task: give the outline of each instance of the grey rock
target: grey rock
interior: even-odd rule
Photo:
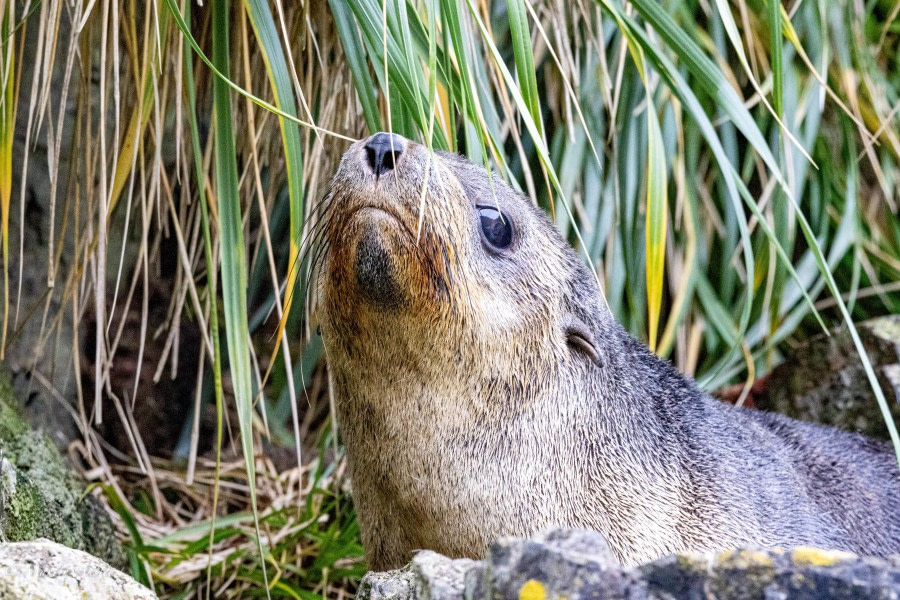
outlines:
[[[422,552],[404,569],[383,573],[370,573],[364,578],[356,600],[543,600],[563,598],[570,600],[847,600],[865,598],[889,600],[900,598],[900,557],[890,560],[861,557],[850,553],[807,548],[761,550],[747,549],[716,553],[699,553],[671,556],[637,567],[619,566],[600,534],[581,530],[554,530],[529,539],[502,539],[493,544],[484,560],[450,559],[432,552]]]
[[[422,551],[416,555],[410,565],[415,585],[415,599],[420,600],[453,600],[461,597],[464,589],[466,573],[476,565],[476,561],[465,559],[451,559],[432,551]]]
[[[155,600],[157,596],[130,577],[85,552],[74,550],[51,541],[43,539],[31,542],[0,543],[0,598],[11,600],[72,600],[90,598],[117,600]]]
[[[356,597],[372,600],[455,600],[463,597],[466,574],[480,563],[467,559],[452,559],[431,551],[422,551],[416,555],[411,563],[402,569],[384,572],[369,572],[362,580]]]
[[[839,427],[871,436],[888,439],[887,429],[859,357],[848,331],[842,329],[829,336],[817,336],[787,355],[785,361],[771,372],[761,393],[753,396],[757,408],[778,412],[801,420]],[[893,315],[869,320],[855,325],[887,399],[895,421],[900,420],[900,315]]]
[[[646,584],[646,594],[635,597],[665,600],[685,599],[708,600],[815,600],[888,599],[900,597],[900,569],[897,563],[879,559],[859,557],[851,553],[805,548],[797,548],[791,551],[746,549],[716,554],[694,554],[665,558],[637,568]]]
[[[415,598],[415,577],[410,566],[401,569],[383,572],[369,572],[362,578],[356,597],[360,599],[373,600],[411,600]]]
[[[70,190],[68,174],[74,172],[70,150],[77,119],[79,80],[91,73],[79,73],[78,60],[66,94],[66,58],[73,35],[78,49],[74,11],[62,10],[47,19],[48,27],[56,29],[57,45],[48,47],[37,26],[27,27],[22,59],[21,82],[19,86],[13,154],[13,182],[10,211],[10,289],[22,302],[11,309],[17,311],[17,326],[7,331],[4,366],[10,373],[17,397],[33,399],[26,408],[30,419],[44,429],[61,450],[79,436],[78,428],[69,413],[60,406],[60,398],[77,407],[75,380],[72,374],[74,328],[71,310],[65,310],[66,279],[77,255],[72,234],[61,236],[63,217],[61,206],[66,205],[66,190]],[[48,86],[46,115],[43,119],[33,118],[42,126],[29,134],[32,86],[35,77],[39,86]],[[62,243],[55,286],[48,288],[51,245]],[[91,85],[95,97],[86,98],[94,115],[99,108],[99,85]],[[34,66],[47,60],[47,50],[54,51],[52,72]],[[46,309],[50,320],[59,315],[51,336],[42,316]],[[83,207],[78,216],[84,224],[87,213]],[[57,157],[53,149],[58,135],[60,150]],[[73,209],[68,216],[70,224],[77,214]]]
[[[630,571],[621,568],[601,534],[592,531],[580,530],[553,530],[527,540],[508,538],[500,539],[490,547],[485,566],[484,580],[487,586],[481,586],[481,597],[518,599],[522,593],[536,597],[595,598],[624,599],[629,597],[629,590],[637,585]]]
[[[126,558],[109,517],[94,496],[84,494],[84,485],[77,480],[52,442],[40,432],[33,430],[18,410],[18,405],[8,381],[0,374],[0,540],[14,542],[46,538],[70,547],[86,551],[117,567],[125,566]]]

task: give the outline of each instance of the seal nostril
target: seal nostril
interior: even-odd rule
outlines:
[[[379,176],[394,169],[397,158],[402,154],[405,149],[406,140],[402,136],[382,132],[374,135],[366,142],[365,149],[368,163],[375,175]]]
[[[386,171],[394,168],[395,152],[388,151],[383,155],[381,163],[382,169]]]

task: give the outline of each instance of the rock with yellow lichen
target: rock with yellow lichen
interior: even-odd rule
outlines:
[[[743,549],[718,553],[701,553],[670,556],[638,567],[623,567],[619,565],[599,533],[580,530],[554,530],[529,539],[503,539],[494,543],[483,561],[453,560],[432,552],[421,552],[406,568],[386,573],[369,573],[363,581],[356,600],[578,600],[582,599],[609,600],[819,600],[900,599],[900,557],[890,560],[862,557],[850,553],[809,548],[786,550]]]

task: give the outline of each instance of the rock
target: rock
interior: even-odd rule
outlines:
[[[356,597],[368,600],[404,600],[416,598],[415,587],[416,579],[409,565],[408,566],[402,569],[383,572],[369,572],[362,579]]]
[[[760,390],[754,394],[756,408],[779,412],[801,420],[836,426],[875,437],[888,438],[887,429],[859,357],[848,332],[844,329],[829,336],[816,336],[803,346],[788,354],[784,362],[773,370]],[[877,375],[895,420],[900,420],[900,314],[868,320],[856,326]]]
[[[12,374],[12,382],[20,398],[28,398],[29,404],[23,407],[30,420],[40,425],[61,449],[80,435],[75,422],[52,396],[60,395],[73,406],[77,406],[77,392],[72,374],[75,325],[65,282],[80,258],[74,241],[81,235],[62,235],[64,219],[87,219],[86,203],[64,217],[62,213],[67,191],[77,187],[69,178],[70,173],[78,173],[73,163],[77,156],[71,148],[78,121],[79,103],[93,112],[100,107],[99,81],[91,82],[92,94],[80,97],[76,90],[91,73],[80,73],[77,65],[69,82],[66,68],[70,37],[79,24],[73,22],[75,11],[47,11],[46,24],[59,42],[48,49],[41,27],[25,27],[19,75],[15,133],[12,154],[12,202],[9,213],[10,254],[9,258],[10,290],[16,289],[21,302],[16,309],[19,319],[10,318],[6,341],[4,367]],[[36,118],[40,111],[36,103],[31,103],[32,84],[36,78],[39,87],[46,90],[46,118]],[[58,250],[55,285],[48,289],[51,249]],[[81,52],[92,52],[83,39]],[[21,234],[23,239],[20,252],[18,238]],[[24,202],[24,210],[19,211],[19,202]]]
[[[69,547],[86,551],[117,567],[125,566],[125,557],[108,516],[93,496],[84,496],[84,488],[67,467],[57,449],[46,436],[31,429],[18,412],[9,384],[0,376],[0,540],[14,542],[47,538]]]
[[[357,597],[372,600],[454,600],[463,597],[466,573],[479,564],[475,561],[467,559],[451,559],[432,551],[422,551],[416,555],[411,563],[402,569],[385,572],[370,572],[362,579]]]
[[[596,532],[584,530],[553,530],[527,540],[511,538],[500,539],[490,547],[487,559],[481,567],[483,573],[468,576],[474,598],[512,597],[518,598],[522,595],[527,598],[626,598],[627,591],[634,582],[629,571],[621,569],[603,537]]]
[[[889,600],[900,598],[900,557],[892,560],[859,557],[851,553],[802,548],[789,551],[744,549],[719,553],[696,553],[666,557],[638,567],[619,566],[602,536],[595,532],[579,530],[554,530],[529,539],[502,539],[492,545],[485,560],[450,559],[431,552],[422,552],[405,569],[365,575],[356,600],[545,600],[563,598],[570,600],[590,599],[601,600],[847,600],[865,598]]]
[[[850,553],[809,548],[797,548],[791,551],[773,550],[740,550],[716,554],[695,554],[665,558],[638,568],[646,588],[645,593],[628,597],[666,600],[680,598],[712,600],[749,600],[753,599],[810,600],[896,599],[900,593],[900,563],[871,558],[863,558]]]
[[[460,597],[464,590],[466,573],[476,565],[476,561],[465,559],[450,559],[433,551],[423,551],[416,555],[410,565],[410,569],[415,587],[415,597],[419,600],[453,600]]]
[[[87,553],[69,548],[45,539],[30,542],[0,543],[0,598],[7,600],[61,600],[93,598],[100,599],[114,599],[155,600],[157,596],[130,577]]]

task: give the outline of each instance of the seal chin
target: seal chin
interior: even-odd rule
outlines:
[[[395,261],[396,243],[391,238],[399,235],[399,224],[392,215],[379,209],[372,208],[364,210],[366,214],[361,233],[356,244],[354,259],[354,269],[356,277],[356,290],[359,297],[377,309],[394,310],[401,308],[405,305],[405,297],[398,280]]]

